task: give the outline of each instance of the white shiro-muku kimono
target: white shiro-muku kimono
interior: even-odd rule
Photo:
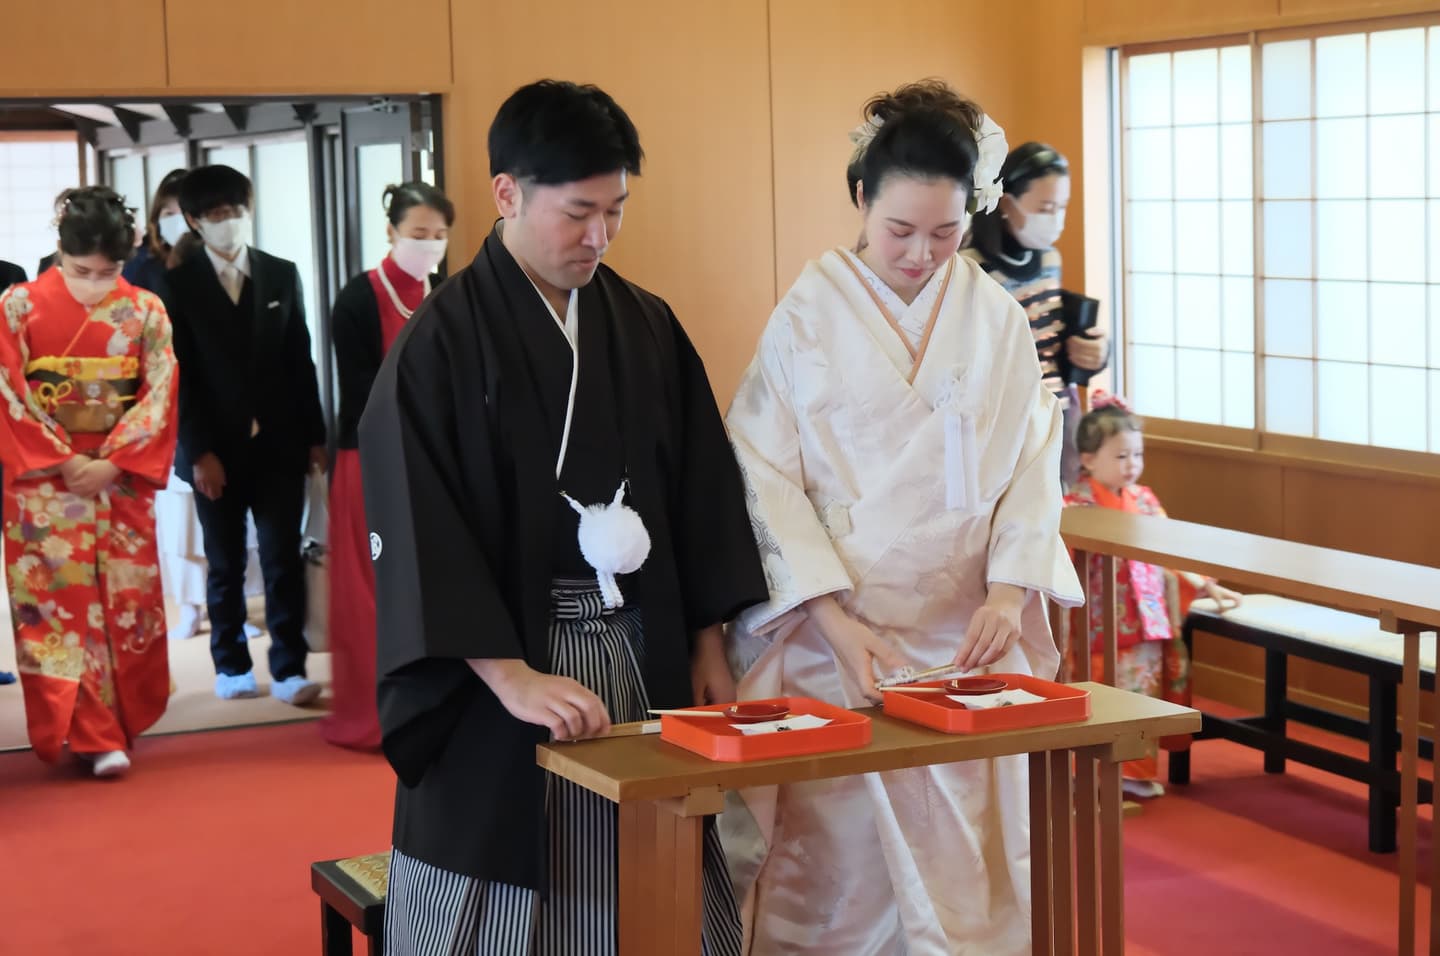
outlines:
[[[810,263],[774,312],[728,416],[729,429],[747,480],[750,508],[770,587],[770,602],[744,614],[734,630],[731,648],[741,699],[799,694],[854,708],[866,701],[802,606],[811,598],[829,593],[918,669],[952,661],[991,583],[1011,583],[1031,592],[1022,614],[1023,638],[990,670],[1055,677],[1059,661],[1041,595],[1069,606],[1081,602],[1079,582],[1059,535],[1061,410],[1043,387],[1031,332],[1018,303],[969,259],[952,257],[908,307],[853,254],[835,250]],[[748,790],[732,801],[721,822],[744,911],[750,954],[805,953],[853,956],[1001,956],[1030,952],[1028,790],[1024,756]]]

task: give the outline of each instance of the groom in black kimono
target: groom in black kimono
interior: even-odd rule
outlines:
[[[536,768],[536,743],[603,734],[613,722],[643,719],[646,709],[734,699],[734,686],[723,653],[721,624],[768,594],[746,510],[743,485],[701,361],[665,302],[617,275],[600,261],[620,227],[629,176],[640,174],[642,153],[635,128],[623,110],[599,88],[545,80],[516,91],[501,107],[488,134],[494,197],[502,217],[471,264],[435,291],[402,331],[375,382],[359,432],[363,477],[377,584],[380,712],[385,753],[399,777],[386,920],[388,953],[538,955],[560,950],[600,955],[616,953],[616,821],[612,804]],[[705,952],[716,955],[739,952],[738,914],[713,829],[706,836]],[[577,505],[631,509],[645,528],[639,539],[618,532],[579,544]]]

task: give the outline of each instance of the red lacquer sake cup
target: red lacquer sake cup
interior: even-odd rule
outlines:
[[[727,708],[724,713],[727,718],[736,723],[756,723],[781,719],[787,716],[789,712],[788,706],[782,704],[762,703],[737,703]]]
[[[968,677],[953,679],[946,681],[944,687],[948,693],[960,695],[979,695],[995,693],[1004,690],[1010,686],[1008,682],[1001,679],[988,677]]]

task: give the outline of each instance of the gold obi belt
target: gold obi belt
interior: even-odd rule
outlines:
[[[32,394],[41,408],[70,433],[107,433],[112,430],[137,396],[140,385],[139,359],[135,357],[62,357],[46,356],[33,359],[26,368],[26,377]]]

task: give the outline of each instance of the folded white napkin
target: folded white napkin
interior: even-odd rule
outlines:
[[[746,736],[778,732],[782,730],[800,730],[813,729],[825,726],[832,722],[831,719],[822,718],[812,715],[801,715],[777,720],[764,722],[730,725]]]
[[[991,694],[979,695],[948,695],[951,700],[964,704],[968,709],[986,709],[1001,706],[1042,702],[1049,699],[1022,689],[1014,688]]]

